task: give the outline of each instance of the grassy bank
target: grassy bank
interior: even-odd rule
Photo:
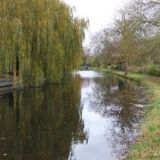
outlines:
[[[107,69],[101,69],[101,71],[108,72],[120,77],[126,78],[131,80],[140,81],[146,85],[149,88],[148,93],[150,100],[149,106],[147,107],[143,125],[142,126],[141,131],[141,135],[140,136],[130,149],[129,156],[127,159],[132,160],[160,160],[160,78],[142,74],[132,73],[128,73],[126,77],[123,72],[119,71],[115,71]]]

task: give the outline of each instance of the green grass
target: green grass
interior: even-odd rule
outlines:
[[[140,81],[146,85],[148,89],[148,96],[150,100],[150,103],[149,103],[145,113],[144,122],[141,127],[141,134],[140,136],[132,146],[130,149],[129,154],[127,159],[132,160],[160,160],[160,79],[157,78],[152,76],[142,74],[132,73],[128,73],[126,77],[123,72],[119,71],[115,71],[108,69],[101,69],[101,71],[108,72],[120,77],[132,80],[139,81]]]
[[[106,69],[97,69],[95,70],[99,70],[103,72],[107,72],[115,75],[116,76],[131,80],[138,81],[138,82],[143,80],[147,75],[138,73],[128,73],[127,76],[124,74],[124,72],[116,70]]]
[[[144,84],[145,83],[149,88],[150,92],[150,103],[146,111],[146,113],[143,125],[142,126],[142,132],[141,136],[137,139],[136,143],[133,145],[129,154],[129,160],[137,160],[135,159],[144,160],[160,160],[160,85],[157,81],[157,83],[154,82],[154,83],[150,80],[145,80]]]

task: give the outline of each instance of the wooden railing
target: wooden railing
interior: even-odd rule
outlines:
[[[11,80],[9,80],[3,79],[5,80],[0,80],[0,88],[3,87],[12,86],[13,84],[13,80],[9,79]]]
[[[12,78],[8,79],[0,79],[0,94],[12,91],[13,89],[17,89],[22,88],[22,84],[18,83],[15,83]]]

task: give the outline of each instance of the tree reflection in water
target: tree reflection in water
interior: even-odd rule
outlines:
[[[138,127],[141,122],[143,118],[144,102],[146,99],[144,96],[144,88],[141,86],[132,82],[122,80],[111,77],[110,78],[108,74],[107,78],[95,79],[95,85],[93,88],[93,92],[89,96],[91,109],[101,115],[105,118],[111,120],[111,125],[107,126],[106,131],[106,136],[108,141],[112,144],[111,148],[113,149],[113,154],[116,154],[117,157],[120,157],[124,155],[130,145],[134,140],[139,133],[139,127]]]
[[[61,85],[49,85],[44,87],[33,89],[32,88],[7,94],[1,95],[0,100],[0,159],[15,160],[50,160],[85,159],[115,159],[115,154],[118,160],[124,155],[131,142],[133,142],[139,131],[138,127],[142,120],[143,116],[144,89],[139,85],[134,84],[134,83],[116,79],[108,75],[104,77],[100,74],[96,72],[91,72],[82,72],[82,77],[76,77],[68,83]],[[107,139],[108,142],[104,141]]]
[[[42,88],[32,89],[28,89],[3,95],[0,99],[0,159],[15,160],[66,160],[72,152],[72,144],[80,143],[84,143],[85,140],[87,140],[87,133],[84,129],[84,123],[82,119],[82,106],[80,103],[80,87],[81,83],[79,78],[75,78],[74,80],[69,83],[62,85],[50,86],[46,86]]]

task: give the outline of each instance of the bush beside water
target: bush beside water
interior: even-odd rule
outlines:
[[[148,69],[148,74],[155,76],[159,76],[160,78],[160,66],[156,65],[150,65]]]

